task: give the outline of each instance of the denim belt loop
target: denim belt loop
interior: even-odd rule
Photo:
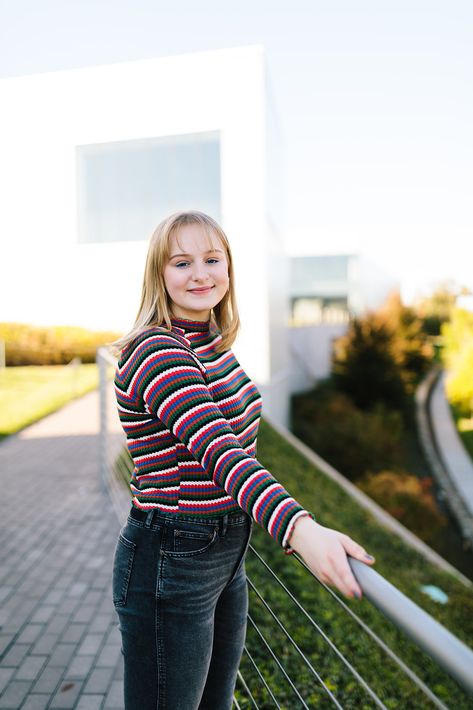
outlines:
[[[228,514],[226,514],[222,517],[221,522],[221,537],[223,537],[226,535],[228,524]]]
[[[146,528],[150,528],[152,524],[155,510],[150,510],[147,514],[144,527]]]

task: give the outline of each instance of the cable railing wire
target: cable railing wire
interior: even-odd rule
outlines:
[[[339,596],[336,592],[320,580],[310,569],[302,559],[297,555],[293,555],[298,561],[319,583],[338,603],[351,617],[370,637],[398,666],[417,686],[435,705],[443,710],[449,710],[421,679],[417,675],[414,671],[405,664],[397,655]]]
[[[238,670],[237,676],[239,680],[243,686],[252,704],[256,709],[257,710],[259,710],[259,707],[255,699],[243,677],[243,676],[240,670]]]
[[[244,647],[244,653],[248,658],[253,667],[271,698],[274,704],[274,706],[280,710],[281,707],[275,697],[273,693],[266,680],[262,674],[252,655],[248,649],[246,645]]]
[[[248,577],[248,585],[253,591],[274,620],[296,650],[312,674],[317,680],[331,700],[334,705],[338,708],[342,707],[333,694],[324,682],[311,663],[292,636],[291,635],[257,589],[253,582]]]
[[[251,551],[281,587],[284,591],[310,623],[322,637],[359,683],[371,697],[378,707],[385,709],[386,707],[380,699],[360,674],[342,653],[333,642],[316,622],[302,605],[284,584],[271,568],[251,544],[250,546]],[[321,581],[313,574],[319,582]]]
[[[266,639],[249,613],[248,614],[248,621],[259,637],[265,647],[277,665],[282,674],[304,708],[310,710],[293,681],[288,674]]]

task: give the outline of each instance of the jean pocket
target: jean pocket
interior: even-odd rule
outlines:
[[[130,541],[120,532],[115,553],[113,569],[113,602],[116,607],[126,606],[128,588],[132,570],[135,551],[136,547],[136,543]]]
[[[213,544],[217,538],[217,529],[208,527],[202,530],[193,529],[184,527],[173,527],[168,532],[166,536],[167,540],[166,547],[163,552],[167,557],[174,558],[190,557],[199,555],[207,551]]]

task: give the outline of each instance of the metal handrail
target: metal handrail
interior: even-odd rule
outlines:
[[[431,616],[373,569],[359,561],[352,558],[348,558],[349,563],[365,596],[386,616],[411,638],[468,692],[473,695],[473,651]]]

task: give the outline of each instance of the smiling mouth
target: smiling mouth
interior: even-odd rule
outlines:
[[[212,286],[207,287],[194,289],[189,289],[190,294],[191,293],[202,294],[206,293],[210,291],[215,287]]]

